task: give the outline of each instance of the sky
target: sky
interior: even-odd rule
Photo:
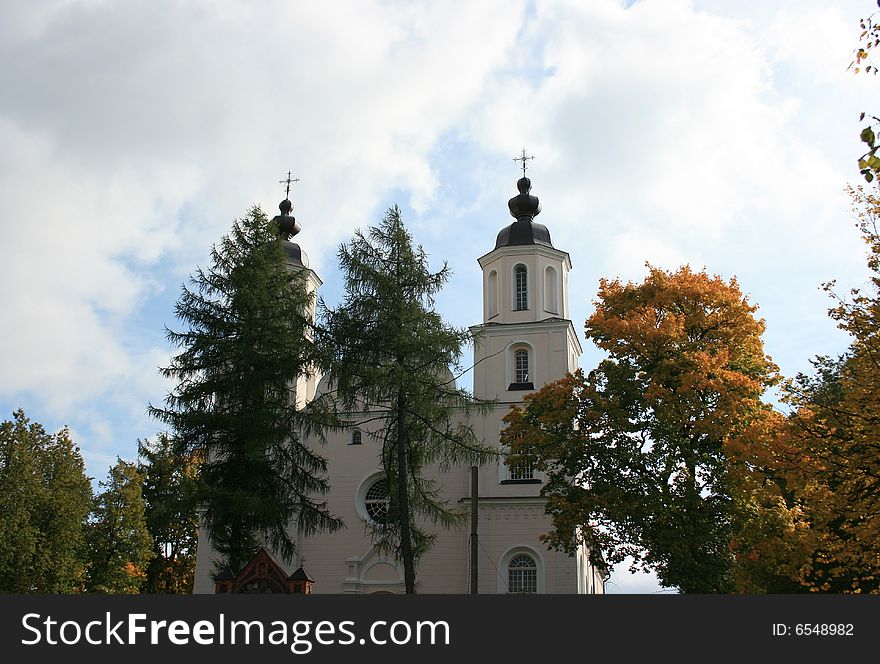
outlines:
[[[878,112],[877,79],[846,71],[859,35],[858,19],[875,9],[872,0],[743,0],[437,1],[354,0],[350,2],[21,0],[0,3],[0,225],[0,295],[5,321],[0,349],[0,413],[7,420],[18,407],[52,431],[68,425],[93,478],[102,479],[117,457],[134,459],[138,441],[161,429],[145,412],[172,388],[157,372],[172,352],[164,337],[181,285],[197,265],[206,265],[211,246],[255,203],[273,216],[284,193],[278,182],[289,170],[299,179],[290,195],[303,230],[297,238],[324,282],[322,296],[333,305],[342,291],[334,251],[358,229],[377,222],[394,203],[436,267],[447,261],[454,272],[437,305],[449,322],[463,327],[481,321],[478,257],[493,248],[496,233],[511,221],[506,206],[520,172],[513,159],[523,147],[535,156],[528,169],[555,246],[570,253],[573,265],[569,286],[572,319],[581,333],[602,277],[639,281],[646,275],[645,263],[672,270],[685,263],[737,281],[766,321],[765,347],[787,377],[809,369],[811,356],[843,352],[848,340],[826,316],[831,303],[819,284],[836,278],[839,293],[866,284],[865,256],[844,186],[858,181],[860,111]],[[619,570],[608,585],[611,592],[656,592],[652,577]],[[600,354],[586,343],[581,366],[594,367]]]

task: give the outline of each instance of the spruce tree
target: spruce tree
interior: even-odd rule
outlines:
[[[338,254],[345,281],[345,301],[336,309],[323,308],[325,347],[333,351],[330,374],[339,402],[352,418],[379,422],[379,428],[370,435],[378,442],[388,495],[388,511],[383,523],[367,523],[377,547],[394,554],[403,564],[406,593],[414,593],[416,560],[428,550],[435,536],[427,529],[430,523],[446,527],[459,523],[465,514],[448,506],[431,474],[459,465],[484,462],[495,454],[477,438],[466,418],[471,411],[486,412],[491,404],[475,400],[468,392],[456,388],[449,368],[457,365],[469,332],[446,325],[433,307],[434,298],[450,275],[447,265],[432,274],[423,248],[415,247],[395,205],[378,226],[356,232],[350,244],[340,246]]]
[[[295,554],[295,542],[288,529],[295,526],[302,534],[334,530],[342,524],[328,512],[322,497],[328,490],[325,459],[301,441],[302,434],[317,431],[322,418],[312,415],[312,408],[296,410],[294,388],[295,377],[309,374],[317,360],[308,312],[312,302],[303,273],[286,266],[281,231],[257,207],[253,207],[212,250],[210,268],[197,270],[176,304],[176,315],[188,329],[166,332],[170,341],[181,349],[161,374],[178,382],[177,388],[166,397],[166,408],[150,408],[153,415],[171,427],[183,453],[201,455],[204,460],[200,472],[204,524],[214,546],[235,574],[254,556],[259,546],[266,544],[288,562]]]

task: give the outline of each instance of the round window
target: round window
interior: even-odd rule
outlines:
[[[389,502],[387,479],[381,478],[373,482],[367,490],[364,496],[364,508],[370,520],[378,523],[382,523],[387,519]]]

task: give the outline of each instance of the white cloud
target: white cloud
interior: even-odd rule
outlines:
[[[684,263],[694,264],[698,261],[688,260],[661,235],[634,223],[631,228],[616,235],[606,245],[609,256],[608,262],[615,267],[616,272],[607,274],[608,278],[620,278],[625,281],[640,281],[647,275],[646,262],[650,262],[652,266],[668,270],[674,270]]]
[[[331,6],[272,4],[142,2],[121,4],[72,2],[33,12],[5,12],[4,26],[21,25],[22,31],[5,30],[0,48],[5,65],[0,82],[6,93],[0,105],[5,242],[0,251],[2,295],[11,325],[0,358],[2,397],[37,391],[51,406],[66,409],[131,381],[151,346],[130,349],[125,341],[133,314],[159,289],[173,289],[196,262],[204,261],[210,244],[255,200],[274,205],[279,196],[273,180],[291,166],[304,182],[293,197],[304,227],[303,240],[320,266],[323,252],[366,219],[385,191],[399,186],[425,207],[436,185],[426,156],[436,140],[468,107],[488,73],[503,60],[519,25],[521,9],[500,3],[423,4],[351,3]],[[160,257],[174,267],[175,274],[157,274],[153,265]],[[146,340],[161,343],[161,323]]]
[[[840,66],[812,67],[831,54],[828,45],[815,45],[810,37],[826,29],[833,44],[847,58],[846,25],[858,17],[808,3],[770,9],[739,7],[707,12],[689,1],[643,0],[626,9],[614,0],[586,3],[539,3],[524,40],[544,55],[540,65],[546,75],[532,80],[514,68],[491,88],[484,108],[470,123],[473,138],[495,153],[510,152],[511,137],[521,136],[538,157],[532,167],[534,190],[544,205],[541,221],[550,227],[555,242],[576,257],[572,284],[594,284],[600,276],[637,273],[645,261],[668,267],[685,260],[728,277],[760,275],[760,281],[808,283],[810,288],[833,275],[852,281],[865,264],[843,259],[860,255],[858,238],[847,228],[842,186],[855,175],[858,129],[855,120],[866,91]],[[511,191],[508,175],[485,183],[492,190]],[[596,291],[577,293],[574,286],[571,293],[585,305],[573,308],[578,316]],[[795,68],[788,64],[800,54],[809,54]],[[761,302],[771,314],[777,302]],[[803,364],[812,351],[801,350]],[[850,41],[858,37],[850,24]]]

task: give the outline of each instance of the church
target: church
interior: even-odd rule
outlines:
[[[469,419],[475,433],[490,445],[498,446],[503,416],[528,393],[577,369],[582,349],[569,314],[568,275],[572,267],[569,254],[553,245],[548,228],[534,220],[542,210],[524,170],[517,184],[518,192],[507,204],[514,221],[498,231],[493,248],[476,259],[482,270],[482,322],[471,327],[478,335],[474,350],[473,393],[477,398],[498,400],[492,412]],[[263,548],[237,577],[214,577],[216,555],[204,531],[200,529],[194,592],[283,592],[359,594],[404,592],[403,569],[397,561],[376,550],[364,525],[380,518],[387,504],[387,487],[368,424],[328,434],[320,450],[327,460],[331,490],[327,496],[328,510],[345,521],[346,527],[338,532],[296,538],[299,560],[288,569]],[[532,593],[603,593],[607,572],[590,564],[589,552],[583,547],[573,556],[547,549],[538,538],[552,528],[541,495],[542,474],[524,464],[508,468],[501,459],[477,470],[476,569],[478,594]],[[435,530],[437,537],[431,549],[417,562],[415,590],[420,594],[465,594],[471,591],[471,525],[465,524],[459,528]],[[445,471],[437,478],[448,503],[471,513],[472,478],[469,466]],[[284,239],[288,265],[305,272],[309,287],[316,293],[322,283],[299,244]],[[299,405],[321,394],[327,380],[316,376],[296,381],[296,397]],[[295,235],[300,227],[290,214],[293,205],[285,199],[276,222]]]

